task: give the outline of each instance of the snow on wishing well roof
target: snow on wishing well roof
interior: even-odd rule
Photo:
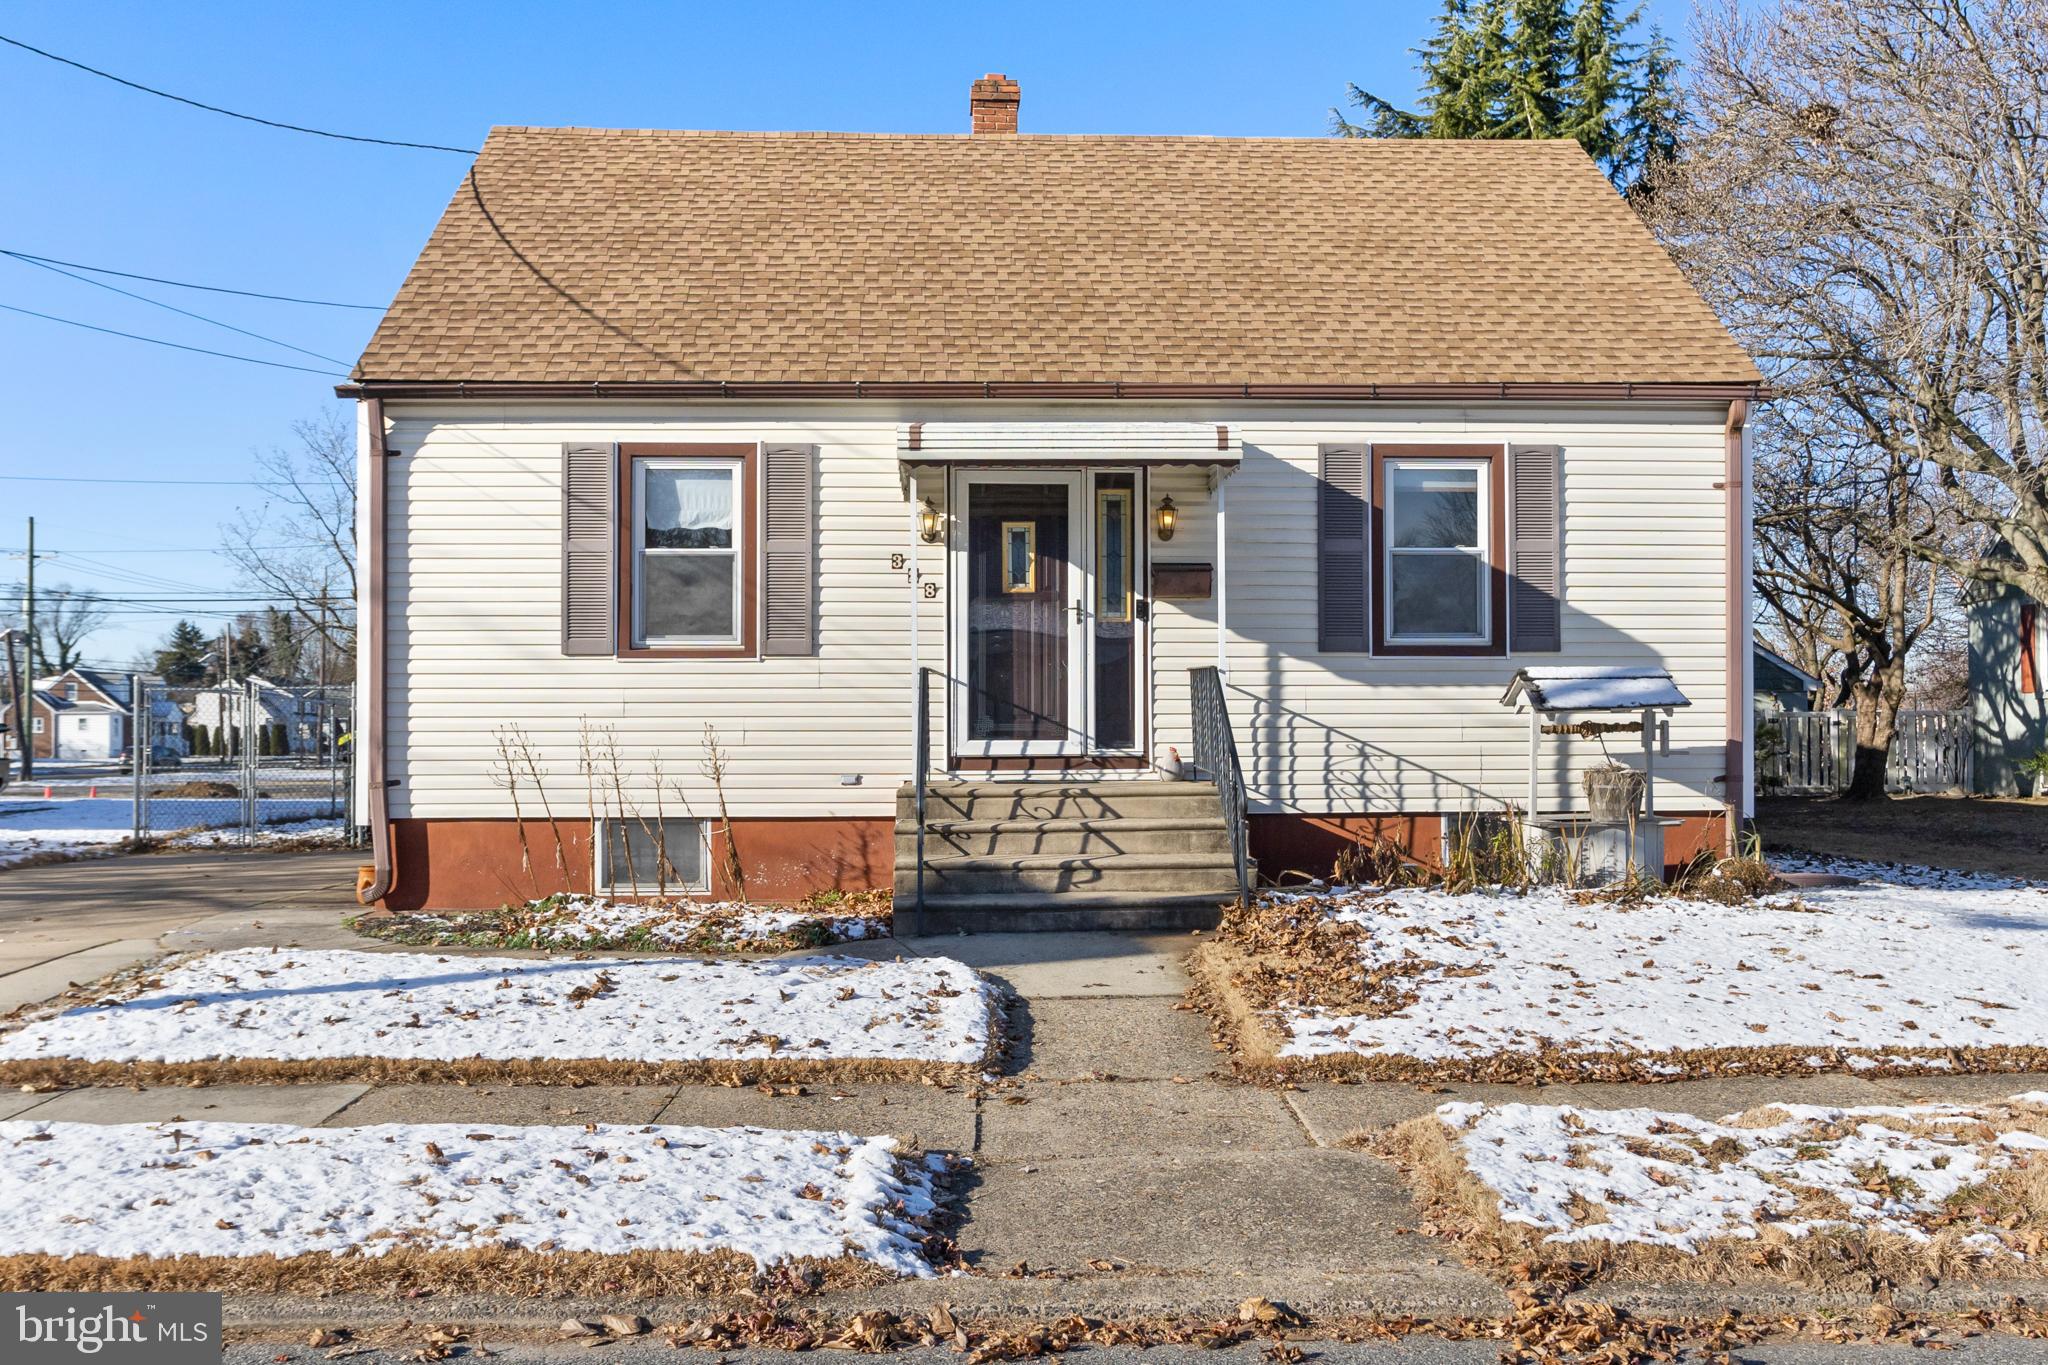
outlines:
[[[1519,707],[1525,704],[1538,711],[1620,711],[1691,706],[1667,670],[1650,668],[1610,668],[1556,667],[1552,668],[1525,668],[1517,673],[1502,698],[1503,705]]]

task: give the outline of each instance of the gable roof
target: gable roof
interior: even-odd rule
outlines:
[[[354,377],[374,383],[1075,384],[1328,385],[1759,384],[1757,370],[1577,143],[643,131],[495,128],[363,353]]]
[[[46,676],[34,680],[33,687],[56,695],[61,693],[67,680],[74,680],[99,693],[106,703],[125,707],[128,703],[128,689],[125,679],[117,680],[101,672],[81,666],[74,666],[61,673]]]

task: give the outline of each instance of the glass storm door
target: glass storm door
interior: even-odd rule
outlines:
[[[954,753],[967,758],[1137,753],[1143,631],[1136,559],[1142,545],[1135,473],[1127,471],[973,471],[958,475],[964,534],[956,534],[951,573],[965,591],[954,591]]]
[[[973,756],[1054,755],[1085,752],[1086,708],[1082,623],[1085,607],[1085,574],[1078,556],[1079,473],[963,473],[965,535],[953,569],[965,592],[956,592],[961,691],[956,700],[956,753]]]

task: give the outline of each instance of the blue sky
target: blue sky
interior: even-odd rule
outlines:
[[[1412,48],[1437,8],[1435,0],[1342,4],[761,5],[468,3],[327,5],[16,2],[0,10],[0,33],[161,89],[277,120],[372,136],[476,147],[491,123],[883,131],[965,131],[969,81],[994,69],[1021,80],[1025,131],[1316,136],[1349,80],[1397,96],[1413,90]],[[455,155],[353,145],[253,126],[147,97],[12,49],[0,47],[0,115],[9,131],[0,248],[175,279],[378,306],[390,298],[467,164]],[[330,377],[195,356],[0,311],[0,478],[0,585],[18,580],[25,516],[38,518],[39,583],[67,582],[126,599],[87,654],[118,667],[167,630],[179,607],[143,599],[236,590],[233,574],[214,555],[221,523],[265,496],[250,480],[256,450],[288,442],[290,423],[338,406]],[[341,361],[331,365],[0,257],[0,303],[203,347],[342,373],[368,338],[376,313],[279,305],[114,280],[109,282]],[[1651,0],[1646,13],[1683,45],[1684,0]],[[222,481],[200,485],[17,481],[21,476]],[[213,626],[232,602],[183,613]]]

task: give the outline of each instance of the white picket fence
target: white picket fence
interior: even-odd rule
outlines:
[[[1833,793],[1847,788],[1852,774],[1855,754],[1854,710],[1846,708],[1805,712],[1785,711],[1760,720],[1760,725],[1776,725],[1780,735],[1774,744],[1766,736],[1760,738],[1760,777],[1765,789],[1791,793]],[[1898,732],[1888,757],[1886,778],[1889,791],[1928,793],[1970,789],[1972,749],[1968,711],[1909,709],[1900,711]]]

